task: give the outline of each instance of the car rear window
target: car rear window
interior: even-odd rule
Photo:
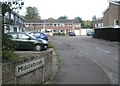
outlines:
[[[19,33],[19,39],[28,39],[29,37],[29,36],[23,33]]]
[[[46,36],[46,35],[42,33],[41,34],[41,38],[47,37]]]
[[[11,33],[12,39],[16,39],[17,38],[17,34],[13,33],[12,35]]]

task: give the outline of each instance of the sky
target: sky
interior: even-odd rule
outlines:
[[[92,18],[95,14],[97,18],[98,16],[99,18],[103,16],[102,15],[103,11],[107,8],[109,4],[108,0],[22,0],[24,1],[24,5],[22,9],[22,10],[19,11],[20,16],[21,15],[25,15],[26,9],[26,7],[31,6],[31,7],[35,7],[37,8],[42,19],[47,19],[51,17],[56,19],[60,17],[61,16],[66,16],[70,19],[72,19],[76,17],[80,17],[84,20],[92,20]]]

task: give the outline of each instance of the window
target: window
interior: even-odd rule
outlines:
[[[98,23],[98,27],[102,26],[101,25],[101,23]]]
[[[66,27],[68,24],[65,24]]]
[[[99,25],[95,24],[95,28],[96,27]]]
[[[19,35],[19,39],[28,39],[29,37],[29,36],[23,33],[20,33]]]
[[[63,32],[63,30],[60,31]]]
[[[55,23],[54,26],[57,26]]]
[[[11,35],[13,39],[17,39],[17,35],[18,34],[15,33],[11,34]]]
[[[47,33],[49,33],[49,31],[47,30],[44,31]]]
[[[103,27],[103,23],[101,23],[102,28]]]
[[[29,27],[28,23],[27,25],[26,23],[25,27]]]
[[[18,16],[15,16],[15,21],[18,21]]]
[[[14,27],[14,32],[17,32],[17,27]]]
[[[39,37],[40,35],[40,33],[35,33],[34,35],[35,37]]]
[[[53,30],[53,32],[56,32],[56,30]]]
[[[41,38],[47,37],[46,36],[46,34],[45,36],[42,32],[40,36],[41,36]]]
[[[19,17],[19,23],[22,23],[22,21]]]
[[[14,19],[14,14],[11,13],[11,19],[15,20]]]
[[[119,21],[118,20],[114,20],[114,26],[118,25]]]

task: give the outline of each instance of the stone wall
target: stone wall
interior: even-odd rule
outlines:
[[[42,84],[50,80],[52,76],[52,67],[53,53],[53,49],[47,49],[49,50],[39,52],[31,51],[20,51],[14,52],[20,55],[20,60],[17,62],[6,62],[2,64],[2,84]],[[25,74],[20,76],[16,76],[15,72],[16,70],[16,66],[22,64],[27,63],[25,62],[30,62],[36,59],[41,59],[39,58],[44,58],[44,62],[45,64],[41,67],[29,72]]]

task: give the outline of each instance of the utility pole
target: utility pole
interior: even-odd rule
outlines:
[[[43,30],[44,28],[44,34],[45,32],[45,19],[44,19]]]
[[[74,24],[74,22],[72,20],[72,29],[73,31],[71,32],[74,32],[74,27],[75,29]]]
[[[35,21],[33,25],[34,27],[34,36],[35,34]]]

